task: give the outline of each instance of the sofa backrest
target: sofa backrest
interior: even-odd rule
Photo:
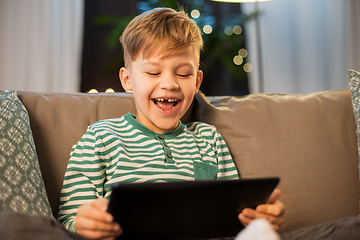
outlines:
[[[225,139],[239,171],[242,177],[267,176],[279,176],[281,180],[279,187],[283,193],[281,199],[287,208],[284,225],[280,231],[286,231],[303,227],[338,218],[359,215],[359,177],[357,143],[355,121],[352,108],[351,95],[350,90],[335,90],[304,95],[258,94],[249,95],[244,97],[218,97],[205,99],[201,94],[196,97],[198,102],[196,106],[197,120],[207,122],[216,126]]]
[[[242,177],[267,176],[278,176],[282,179],[279,187],[283,193],[281,199],[287,207],[286,222],[282,228],[282,232],[341,217],[359,215],[359,177],[355,123],[352,111],[350,90],[339,90],[305,95],[285,95],[255,94],[244,97],[205,97],[201,92],[196,96],[192,106],[182,120],[186,123],[194,120],[206,122],[215,125],[226,141],[239,171]],[[118,117],[129,112],[136,114],[134,101],[132,95],[124,93],[106,94],[87,94],[83,93],[65,94],[18,92],[19,97],[29,112],[31,126],[42,172],[53,213],[57,214],[60,192],[72,145],[80,139],[87,126],[101,119]]]
[[[135,103],[132,94],[124,93],[101,93],[97,94],[77,93],[66,94],[62,93],[42,93],[18,92],[18,96],[26,108],[29,114],[31,127],[44,180],[50,203],[52,207],[54,216],[57,215],[61,189],[72,146],[78,141],[85,132],[88,126],[102,119],[113,118],[119,117],[129,112],[136,114]],[[191,116],[187,113],[183,116],[183,121],[191,121]],[[188,112],[191,113],[193,107],[191,106]]]

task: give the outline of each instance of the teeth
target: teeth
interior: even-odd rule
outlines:
[[[182,101],[179,99],[175,99],[174,97],[174,99],[158,98],[154,98],[153,100],[154,102],[157,106],[158,107],[163,110],[168,110],[172,109],[177,105],[179,101]],[[166,102],[171,103],[174,105],[171,108],[167,109],[166,109],[162,107],[161,108],[161,103],[159,106],[158,102]]]
[[[179,100],[177,99],[169,99],[159,98],[154,99],[157,101],[162,101],[175,102]]]

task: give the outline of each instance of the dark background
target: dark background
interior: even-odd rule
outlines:
[[[95,23],[95,19],[100,16],[110,16],[114,15],[123,17],[136,15],[140,13],[137,6],[138,0],[108,0],[104,1],[94,0],[85,0],[84,29],[84,36],[81,75],[81,92],[86,92],[94,88],[103,93],[108,88],[112,88],[117,92],[123,91],[118,75],[118,71],[123,65],[122,61],[117,60],[122,54],[122,48],[119,41],[114,49],[109,49],[107,41],[109,35],[112,30],[113,26]],[[204,77],[201,89],[207,96],[222,95],[245,95],[249,93],[248,87],[248,83],[246,74],[240,78],[232,76],[229,71],[220,64],[220,59],[216,59],[214,63],[204,71]],[[230,13],[236,13],[240,12],[240,4],[213,2],[209,0],[203,2],[212,6],[214,16],[219,21]],[[200,70],[204,67],[200,65]],[[239,67],[239,71],[243,70]]]

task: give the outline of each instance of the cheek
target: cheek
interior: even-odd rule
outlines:
[[[193,96],[197,93],[196,85],[195,82],[190,83],[192,84],[188,83],[186,85],[182,86],[182,90],[185,95],[188,97],[186,98],[191,98],[192,100]]]
[[[133,91],[137,93],[138,97],[139,96],[143,95],[146,91],[147,88],[146,83],[145,81],[139,81],[139,78],[132,80],[132,87]]]
[[[143,81],[144,82],[138,82],[135,84],[133,84],[134,97],[135,97],[139,104],[143,104],[147,103],[152,94],[153,89],[154,88],[147,83]]]

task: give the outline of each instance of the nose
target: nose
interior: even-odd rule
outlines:
[[[160,88],[163,89],[171,91],[171,90],[175,90],[179,89],[179,86],[176,80],[176,78],[175,76],[165,75],[161,80],[160,84],[159,85]]]

